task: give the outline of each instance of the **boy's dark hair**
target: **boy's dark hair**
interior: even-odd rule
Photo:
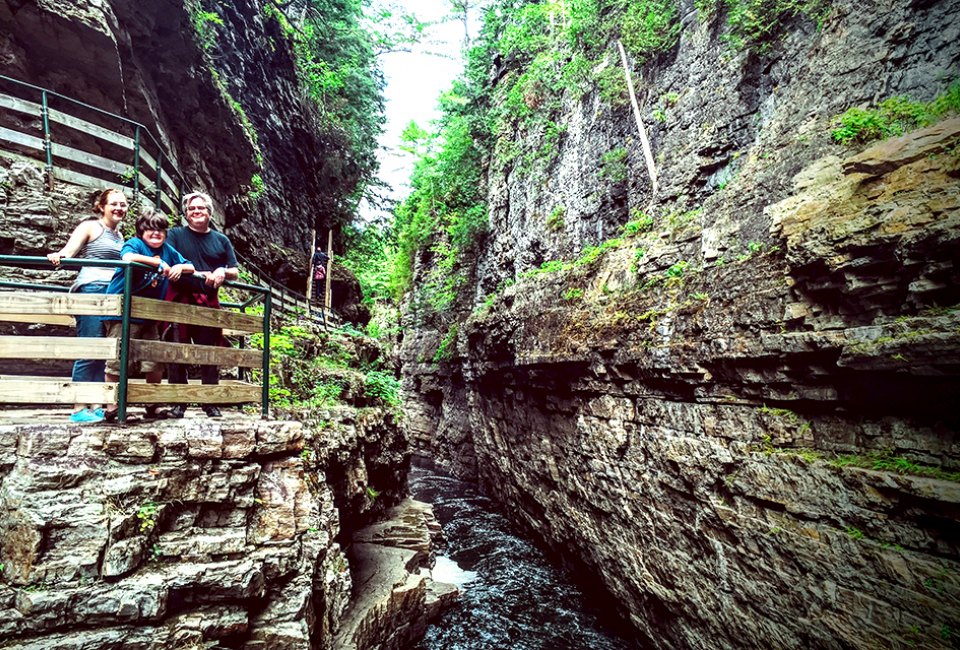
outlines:
[[[145,207],[135,224],[137,237],[141,237],[146,230],[161,230],[166,231],[169,227],[168,218],[161,213],[156,212],[153,208]]]

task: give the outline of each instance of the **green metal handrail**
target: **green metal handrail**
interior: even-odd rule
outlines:
[[[40,94],[44,149],[48,181],[52,181],[54,164],[52,150],[52,139],[49,114],[49,99],[53,97],[120,122],[133,130],[133,186],[134,198],[140,193],[141,149],[146,137],[158,154],[156,159],[155,206],[159,210],[164,192],[162,175],[165,161],[177,183],[177,195],[174,197],[178,206],[182,201],[186,179],[173,162],[173,158],[166,154],[160,142],[147,127],[133,120],[42,87],[4,75],[0,75],[0,81],[4,81]],[[310,305],[310,297],[292,290],[275,280],[238,252],[237,257],[244,267],[257,275],[260,281],[279,290],[280,294],[279,306],[281,310],[300,315],[296,308],[290,308],[287,304],[287,298]],[[115,134],[119,134],[116,130],[100,127]]]
[[[62,258],[58,268],[90,267],[113,268],[122,268],[124,275],[124,285],[121,318],[121,337],[119,343],[119,352],[120,374],[118,384],[118,420],[123,421],[126,417],[127,397],[131,298],[132,290],[132,269],[139,268],[152,271],[156,268],[141,263],[119,260],[109,261],[80,258]],[[239,282],[226,281],[224,285],[258,294],[237,306],[242,310],[261,298],[264,302],[263,325],[263,379],[261,413],[263,417],[269,416],[269,390],[270,360],[269,353],[271,298],[270,288]],[[51,267],[52,263],[45,257],[0,255],[0,266],[10,266],[19,268],[32,267]],[[68,292],[69,288],[64,286],[0,280],[0,287],[4,288]],[[235,305],[226,303],[224,307],[232,307]]]
[[[42,111],[41,112],[45,159],[48,176],[48,182],[52,180],[53,163],[52,148],[52,140],[49,115],[49,98],[54,97],[107,117],[117,120],[133,129],[134,150],[133,167],[134,172],[133,183],[134,196],[139,195],[141,133],[146,134],[158,153],[156,161],[155,206],[159,210],[163,192],[162,179],[164,159],[171,160],[170,156],[165,156],[161,143],[144,125],[123,116],[94,106],[48,89],[4,75],[0,75],[0,80],[40,93]],[[169,169],[177,181],[177,194],[174,198],[176,205],[180,203],[187,180],[175,166],[170,165]]]

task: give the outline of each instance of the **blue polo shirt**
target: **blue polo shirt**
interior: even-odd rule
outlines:
[[[132,295],[162,300],[166,297],[169,280],[160,273],[150,270],[134,267],[132,271]],[[160,249],[151,248],[142,239],[138,237],[127,240],[120,251],[121,258],[128,253],[134,253],[150,257],[159,258],[169,266],[188,263],[186,259],[166,241]],[[110,294],[122,294],[124,285],[124,267],[118,267],[115,272],[105,293]],[[102,320],[106,321],[122,319],[118,316],[105,316]],[[131,322],[143,322],[143,319],[135,319],[131,318]]]

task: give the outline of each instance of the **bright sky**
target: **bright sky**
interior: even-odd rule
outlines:
[[[389,53],[380,58],[386,82],[385,96],[387,121],[384,134],[380,137],[380,178],[393,187],[392,198],[399,200],[406,197],[409,192],[408,182],[414,161],[412,155],[399,151],[400,135],[411,120],[430,131],[430,123],[439,117],[438,100],[441,93],[450,88],[453,81],[463,71],[460,53],[463,35],[463,23],[458,21],[440,22],[450,11],[446,2],[415,0],[398,0],[400,4],[416,14],[421,21],[436,24],[430,28],[422,43],[414,46],[412,52]],[[378,216],[365,205],[361,211],[365,220]],[[473,32],[476,21],[470,26]]]

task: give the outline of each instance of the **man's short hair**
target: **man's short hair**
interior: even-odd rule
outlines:
[[[208,194],[201,192],[192,192],[183,196],[181,203],[181,210],[184,215],[186,215],[187,207],[191,200],[198,197],[204,202],[208,212],[212,217],[213,213],[213,203],[212,199]]]
[[[152,207],[147,206],[141,209],[141,213],[135,224],[137,237],[141,237],[146,230],[159,230],[166,231],[169,227],[168,219],[164,214],[156,212]]]

